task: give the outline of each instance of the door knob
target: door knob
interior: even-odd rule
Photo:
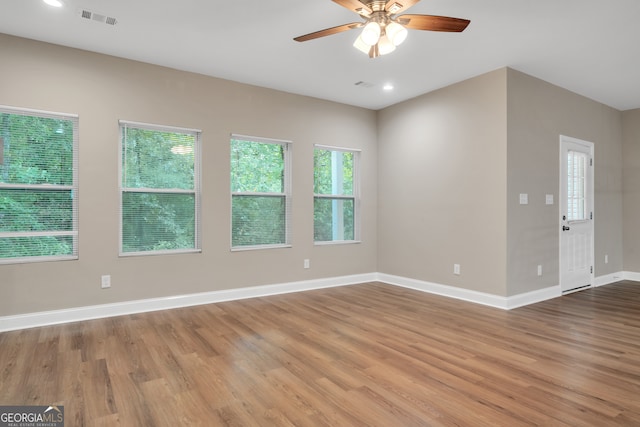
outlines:
[[[564,226],[563,224],[562,229],[564,231],[569,231],[570,229],[570,227],[568,226]]]

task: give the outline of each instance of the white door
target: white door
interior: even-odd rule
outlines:
[[[580,290],[591,286],[593,282],[594,238],[593,211],[593,143],[583,141],[561,135],[560,140],[561,152],[560,179],[560,285],[563,293]]]

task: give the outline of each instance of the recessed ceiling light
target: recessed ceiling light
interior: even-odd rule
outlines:
[[[51,6],[56,7],[62,7],[63,5],[62,1],[58,0],[43,0],[45,3]]]
[[[390,91],[394,89],[394,86],[392,84],[388,83],[383,86],[383,90],[388,91]]]

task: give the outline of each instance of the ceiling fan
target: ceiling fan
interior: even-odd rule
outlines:
[[[461,32],[467,27],[470,21],[466,19],[431,15],[411,14],[397,15],[421,0],[390,0],[386,1],[368,0],[331,0],[336,3],[360,15],[365,21],[346,24],[314,32],[294,38],[295,41],[302,42],[335,34],[357,28],[363,28],[362,32],[354,44],[356,48],[367,54],[371,59],[391,52],[407,38],[407,29],[447,32]]]

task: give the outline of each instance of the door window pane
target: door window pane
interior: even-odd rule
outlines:
[[[567,218],[569,221],[584,220],[588,219],[587,216],[586,191],[586,174],[588,158],[587,154],[574,151],[568,151],[567,160],[567,169],[568,173],[567,186]]]

